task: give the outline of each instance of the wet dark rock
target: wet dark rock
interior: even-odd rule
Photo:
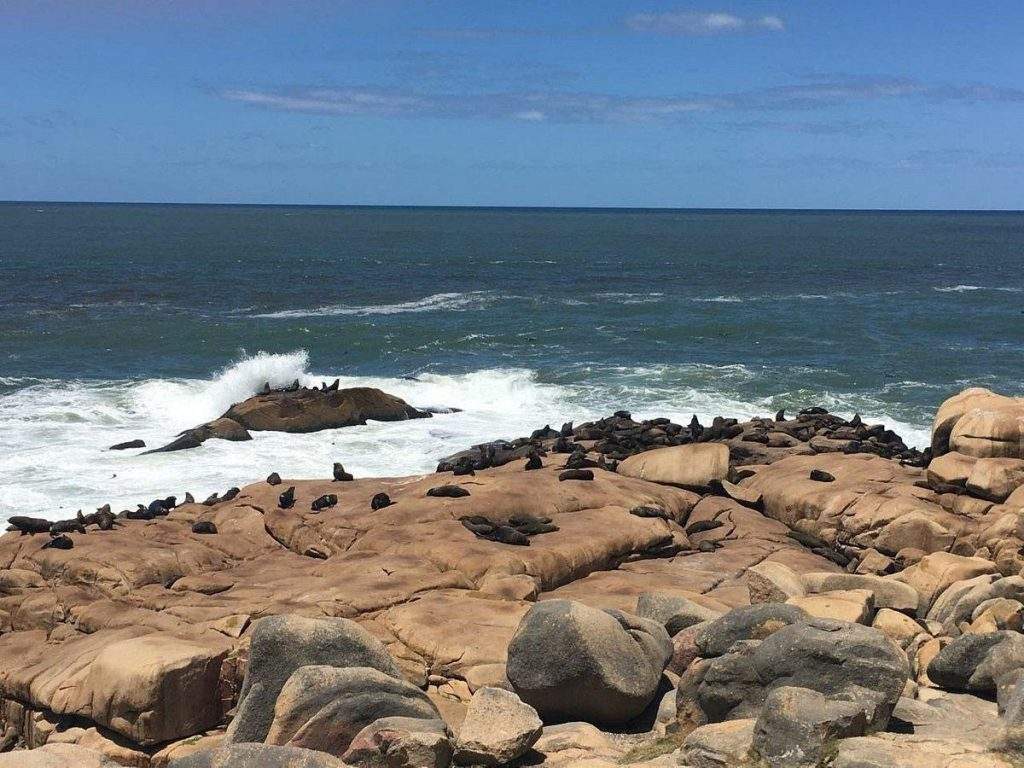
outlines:
[[[141,439],[135,439],[129,441],[118,443],[110,446],[108,450],[117,450],[117,451],[129,449],[143,448],[146,447],[145,441]]]

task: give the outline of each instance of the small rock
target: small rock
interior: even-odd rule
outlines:
[[[521,701],[516,694],[499,688],[484,687],[477,690],[470,701],[457,741],[455,755],[456,762],[463,765],[499,766],[512,762],[526,753],[540,737],[543,724],[535,709]]]

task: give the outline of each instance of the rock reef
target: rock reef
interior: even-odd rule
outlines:
[[[269,478],[198,502],[168,497],[116,514],[108,509],[57,524],[20,517],[0,542],[0,766],[190,768],[505,765],[562,766],[772,766],[1012,768],[1024,743],[1024,527],[1024,401],[974,389],[947,400],[937,411],[930,449],[916,452],[887,428],[813,409],[743,422],[722,417],[709,424],[633,419],[630,413],[476,446],[440,461],[437,473],[414,477],[354,479],[325,460],[323,481]],[[296,389],[260,394],[224,414],[243,430],[305,431],[312,425],[420,413],[376,390]]]

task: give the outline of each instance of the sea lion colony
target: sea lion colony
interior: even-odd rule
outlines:
[[[177,768],[268,766],[626,765],[1007,768],[1018,764],[1024,726],[1024,530],[1024,401],[970,389],[940,406],[928,450],[910,450],[890,430],[808,408],[795,416],[681,425],[662,418],[636,422],[626,411],[598,421],[481,445],[440,461],[436,475],[357,480],[336,463],[327,480],[284,480],[277,476],[197,502],[170,496],[115,514],[107,507],[59,523],[20,517],[0,541],[0,744],[0,765],[171,765]]]

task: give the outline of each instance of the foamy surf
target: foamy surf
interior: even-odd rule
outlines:
[[[109,502],[117,510],[161,496],[190,491],[198,497],[262,479],[275,470],[286,478],[325,477],[336,460],[358,476],[396,476],[433,471],[438,458],[483,441],[526,435],[539,426],[601,417],[623,407],[642,418],[664,416],[687,422],[694,413],[706,423],[717,414],[743,418],[771,414],[779,408],[821,404],[848,418],[856,411],[869,421],[882,421],[900,433],[908,444],[922,447],[928,443],[927,425],[889,419],[882,403],[863,396],[797,391],[744,399],[736,393],[764,373],[741,366],[578,367],[569,382],[543,382],[534,371],[518,368],[489,369],[460,374],[424,373],[414,378],[351,376],[309,371],[308,354],[298,351],[285,354],[259,353],[239,360],[207,379],[155,379],[139,381],[10,380],[17,389],[0,397],[0,520],[20,513],[56,519]],[[440,413],[430,419],[379,423],[309,434],[253,433],[253,441],[238,443],[211,440],[191,451],[140,456],[137,451],[107,451],[113,443],[141,437],[152,448],[168,442],[177,432],[217,416],[267,383],[284,387],[296,379],[310,385],[340,377],[342,387],[373,385],[422,408],[460,408],[458,413]]]
[[[272,319],[301,318],[323,316],[360,316],[387,315],[444,311],[463,311],[482,308],[492,299],[490,292],[482,291],[475,291],[466,293],[438,293],[420,299],[390,304],[368,305],[349,305],[343,304],[323,306],[310,309],[291,309],[250,315],[255,318]]]

